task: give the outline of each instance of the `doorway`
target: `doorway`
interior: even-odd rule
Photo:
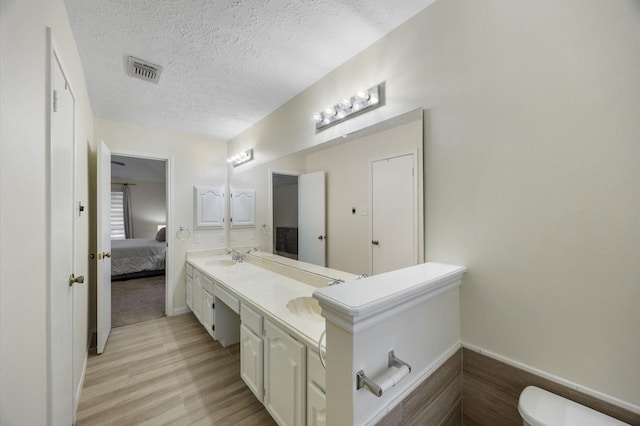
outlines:
[[[166,161],[113,154],[111,158],[111,207],[110,212],[111,234],[111,292],[112,328],[119,327],[158,318],[165,316],[166,282],[165,272],[166,254],[167,192]]]
[[[145,293],[153,294],[151,287],[159,288],[165,293],[159,297],[160,315],[165,316],[173,311],[173,292],[168,279],[171,275],[171,248],[168,244],[171,219],[171,159],[148,154],[121,152],[111,153],[103,141],[98,152],[97,192],[98,204],[97,251],[98,263],[97,286],[97,353],[103,352],[112,327],[112,293],[118,289],[112,289],[112,273],[120,278],[146,278],[150,275],[156,275],[156,281],[161,280],[160,284],[142,286]],[[113,183],[120,187],[125,187],[139,193],[138,208],[141,203],[144,207],[136,215],[134,203],[132,207],[132,222],[133,228],[125,238],[125,255],[114,253],[112,245],[111,220],[112,167],[115,174]],[[136,318],[150,319],[143,311],[149,306],[134,303],[130,305],[141,312],[129,315],[128,323],[137,322]],[[122,257],[129,258],[136,256],[135,261],[127,261],[125,265],[111,267],[112,260]],[[147,199],[154,193],[165,195],[162,202],[154,202]],[[149,242],[153,242],[154,246],[141,248],[135,239],[143,239]],[[125,267],[143,264],[140,271],[130,271]],[[131,168],[129,174],[124,173],[120,168]],[[129,283],[133,280],[121,280]],[[125,325],[123,322],[115,325]]]

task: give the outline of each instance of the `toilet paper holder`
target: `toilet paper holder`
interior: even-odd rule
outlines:
[[[411,372],[411,366],[404,361],[396,357],[394,352],[392,349],[388,354],[388,369],[377,377],[381,380],[378,385],[373,379],[367,377],[363,370],[358,371],[356,374],[356,379],[357,391],[365,387],[371,392],[378,397],[382,396],[383,392],[394,386],[407,375]]]

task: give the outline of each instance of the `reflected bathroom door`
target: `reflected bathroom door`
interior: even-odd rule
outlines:
[[[418,240],[417,229],[417,190],[415,154],[409,154],[377,160],[371,163],[372,202],[371,209],[372,238],[371,245],[371,256],[372,274],[378,274],[410,266],[417,264],[417,244]]]
[[[326,266],[326,210],[325,173],[320,171],[299,176],[298,185],[298,260],[322,266]]]

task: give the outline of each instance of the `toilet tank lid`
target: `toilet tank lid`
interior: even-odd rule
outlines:
[[[555,394],[533,386],[528,386],[521,394],[519,400],[518,409],[520,414],[524,420],[533,426],[623,426],[628,424],[615,419],[604,414]]]

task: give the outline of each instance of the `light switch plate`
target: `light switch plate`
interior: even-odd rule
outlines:
[[[194,241],[196,244],[200,244],[201,242],[201,235],[197,233],[195,233],[194,236]]]
[[[368,208],[364,206],[360,206],[362,207],[359,207],[359,212],[361,216],[367,216],[368,214]]]

